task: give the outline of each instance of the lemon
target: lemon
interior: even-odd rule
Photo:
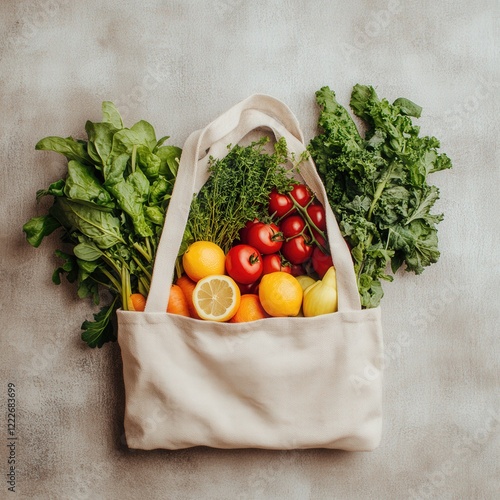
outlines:
[[[223,250],[215,243],[208,241],[197,241],[189,246],[183,256],[182,261],[184,270],[189,277],[196,282],[207,276],[224,274],[225,270],[225,255]]]
[[[259,296],[262,306],[269,315],[274,316],[295,316],[299,314],[302,302],[303,292],[301,285],[295,277],[285,272],[273,272],[263,276],[259,286]]]
[[[197,312],[201,319],[221,322],[230,320],[236,313],[240,305],[241,296],[240,291],[235,281],[227,275],[211,275],[199,280],[193,292],[193,304]]]
[[[304,292],[305,292],[307,288],[317,282],[313,278],[307,275],[300,275],[295,278],[299,281],[299,282]]]

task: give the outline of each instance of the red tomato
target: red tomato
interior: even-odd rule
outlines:
[[[281,232],[282,232],[285,239],[291,238],[300,234],[304,229],[306,225],[304,220],[298,215],[291,215],[283,220],[280,225]]]
[[[238,287],[240,290],[241,295],[248,294],[253,294],[257,293],[258,285],[259,282],[255,282],[248,284],[236,283]]]
[[[259,223],[259,219],[255,219],[247,222],[243,228],[239,231],[239,238],[241,243],[248,243],[248,233],[251,227],[255,224]]]
[[[258,250],[251,246],[244,244],[234,246],[230,249],[226,257],[225,264],[227,273],[238,283],[245,284],[253,283],[259,279],[262,274],[263,267],[262,258]]]
[[[247,235],[247,243],[257,249],[260,253],[265,255],[275,253],[279,251],[283,243],[283,235],[280,231],[279,227],[273,223],[266,224],[261,222],[254,224],[249,228]]]
[[[325,211],[322,205],[312,204],[307,208],[307,212],[310,218],[313,223],[319,230],[324,231],[326,230],[326,220]]]
[[[288,195],[278,193],[275,189],[270,193],[269,202],[269,214],[274,216],[280,218],[290,212],[290,214],[294,206],[292,201]]]
[[[322,252],[319,247],[315,247],[312,256],[312,264],[313,268],[320,278],[322,278],[333,264],[332,257]]]
[[[271,254],[263,256],[263,275],[268,274],[273,272],[277,272],[281,271],[282,272],[291,273],[292,269],[290,265],[283,265],[282,258],[280,255],[275,253],[276,254]]]
[[[283,255],[290,263],[295,264],[301,264],[307,261],[311,256],[313,252],[313,247],[309,245],[303,235],[299,235],[284,243],[281,250]]]
[[[302,184],[297,184],[293,186],[290,196],[301,206],[304,207],[311,201],[312,197],[306,185]]]
[[[292,264],[291,267],[291,274],[296,277],[296,276],[300,276],[306,274],[306,273],[303,266],[299,264]]]

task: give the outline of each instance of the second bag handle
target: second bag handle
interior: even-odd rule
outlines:
[[[210,157],[221,158],[228,154],[227,145],[237,143],[251,131],[263,127],[271,129],[277,139],[284,136],[289,150],[299,157],[304,151],[303,137],[297,120],[291,111],[285,104],[271,96],[256,94],[240,102],[204,128],[192,133],[184,144],[177,176],[167,212],[161,238],[157,250],[151,286],[146,305],[145,312],[166,312],[170,291],[170,284],[174,275],[175,263],[188,219],[192,196],[197,193],[208,177],[207,167]],[[352,260],[349,249],[343,238],[327,199],[326,193],[312,161],[310,158],[301,165],[300,174],[306,183],[314,192],[325,208],[329,243],[337,273],[338,299],[338,311],[360,310],[361,307]]]

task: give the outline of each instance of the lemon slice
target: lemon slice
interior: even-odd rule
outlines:
[[[227,321],[235,315],[239,307],[241,298],[240,291],[235,281],[227,275],[211,275],[199,280],[193,292],[193,303],[197,313],[201,319],[222,322]]]

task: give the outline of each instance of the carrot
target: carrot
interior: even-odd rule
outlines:
[[[190,317],[189,311],[188,304],[185,294],[179,286],[175,284],[170,286],[171,288],[169,300],[167,308],[167,312],[180,315]]]
[[[179,278],[177,279],[176,284],[181,288],[184,293],[185,297],[187,301],[189,311],[192,318],[201,319],[195,309],[192,296],[196,283],[189,278],[185,273]]]
[[[142,294],[138,293],[134,293],[130,295],[129,302],[129,310],[136,311],[144,311],[146,302],[146,299]]]

